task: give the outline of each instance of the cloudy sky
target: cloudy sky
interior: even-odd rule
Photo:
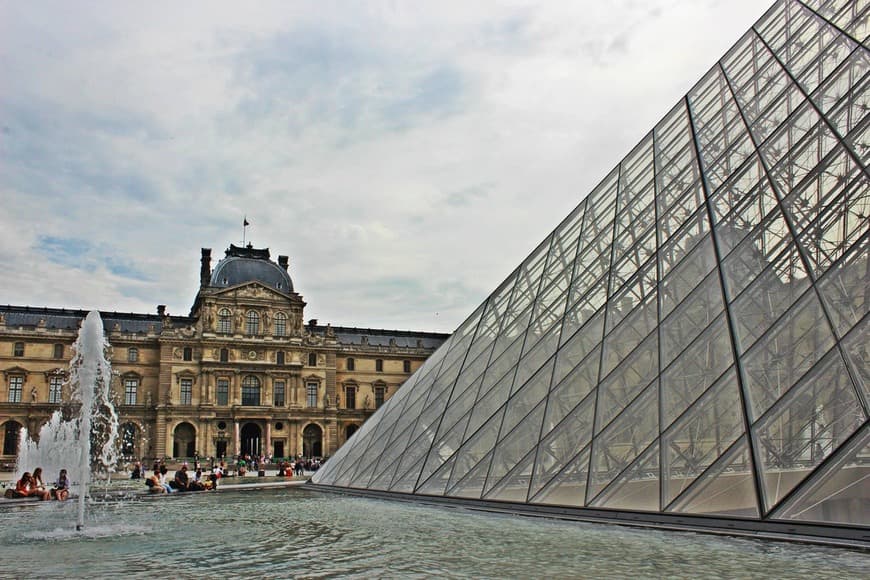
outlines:
[[[451,332],[766,10],[757,0],[666,0],[458,2],[57,2],[1,0],[0,9],[0,261],[3,267],[0,303],[152,313],[162,303],[172,314],[187,315],[198,288],[200,247],[211,247],[216,260],[231,243],[241,244],[243,216],[248,217],[247,241],[290,256],[293,283],[308,303],[305,316],[338,325]]]

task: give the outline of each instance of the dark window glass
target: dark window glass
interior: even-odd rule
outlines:
[[[218,332],[222,334],[227,334],[231,333],[232,329],[232,315],[230,309],[221,309],[218,315]]]
[[[16,403],[21,402],[24,378],[23,376],[12,376],[9,380],[9,386],[8,390],[9,394],[9,402]]]
[[[187,361],[191,361],[192,359],[192,348],[190,347],[185,347],[183,350],[183,360]]]
[[[125,396],[125,405],[137,405],[137,394],[139,381],[135,378],[128,378],[124,380]]]
[[[57,404],[62,402],[62,391],[63,377],[59,376],[51,376],[49,382],[49,403]]]
[[[349,371],[354,371],[355,369],[355,360],[352,358],[347,358],[346,364],[348,372]]]
[[[375,363],[376,368],[376,372],[383,372],[383,360],[381,359],[376,359]]]
[[[356,398],[357,386],[345,386],[345,408],[350,409],[356,409]]]
[[[216,388],[217,404],[220,405],[228,405],[229,396],[229,381],[226,379],[218,379]]]
[[[128,362],[137,362],[139,357],[138,354],[139,356],[138,348],[132,347],[133,348],[129,348],[127,354],[127,358]]]
[[[403,363],[403,372],[406,373],[410,373],[411,371],[411,361],[409,360],[404,360]]]
[[[18,357],[23,357],[25,351],[24,342],[15,342],[13,350],[13,356]]]
[[[193,380],[188,378],[189,379],[181,379],[180,384],[180,403],[183,405],[190,405],[192,402],[192,386]]]
[[[385,399],[385,395],[386,389],[384,386],[376,386],[374,390],[375,398],[375,408],[378,408],[383,405]]]
[[[285,353],[282,351],[278,351],[276,357],[276,364],[282,367],[285,363]]]
[[[308,366],[317,366],[317,357],[316,353],[309,353],[308,361]]]
[[[243,381],[242,386],[242,406],[260,406],[260,382],[258,378],[253,376],[246,376]]]
[[[285,385],[284,381],[276,381],[274,384],[274,406],[279,407],[283,407],[285,404]]]
[[[220,362],[228,362],[229,354],[229,353],[228,349],[224,348],[220,350]]]
[[[58,359],[62,359],[64,356],[64,345],[62,344],[56,344],[55,343],[54,348],[53,358]]]

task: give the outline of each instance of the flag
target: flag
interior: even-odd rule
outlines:
[[[245,216],[243,223],[243,227],[249,226],[250,225]]]

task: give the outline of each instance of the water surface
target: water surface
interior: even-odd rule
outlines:
[[[505,578],[509,577],[708,578],[766,577],[787,578],[859,578],[870,574],[870,555],[841,549],[694,534],[643,530],[616,526],[519,517],[320,493],[298,488],[194,494],[106,502],[90,506],[84,534],[74,532],[76,514],[74,502],[50,502],[0,510],[0,538],[3,562],[0,577],[167,577],[218,577],[237,574],[253,577],[400,577]]]

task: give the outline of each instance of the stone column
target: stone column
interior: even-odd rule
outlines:
[[[271,435],[271,421],[267,419],[265,426],[265,449],[262,455],[269,456],[272,454]]]
[[[234,454],[240,454],[240,426],[237,420],[234,423]]]

